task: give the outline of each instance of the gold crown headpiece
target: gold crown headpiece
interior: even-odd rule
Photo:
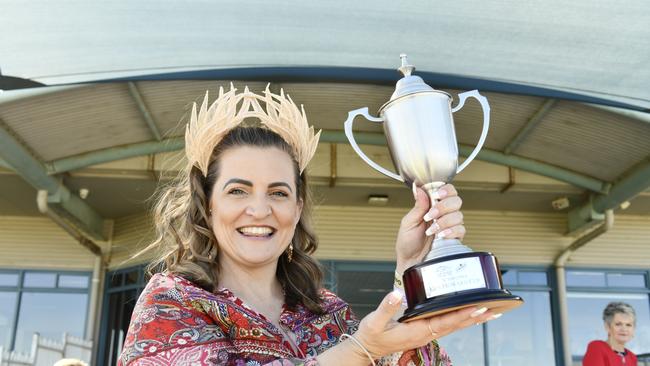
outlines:
[[[229,131],[241,124],[247,118],[258,118],[263,126],[276,133],[286,141],[292,149],[301,174],[315,153],[321,131],[314,133],[314,127],[309,127],[303,106],[299,109],[287,94],[281,89],[279,95],[272,93],[267,86],[262,96],[249,91],[248,86],[238,95],[232,83],[230,91],[224,93],[223,88],[219,87],[219,97],[208,107],[208,91],[197,114],[197,103],[194,103],[189,124],[186,126],[185,141],[185,150],[188,161],[191,165],[199,168],[205,177],[208,172],[209,160],[213,150]],[[264,102],[265,108],[261,107],[260,102]]]

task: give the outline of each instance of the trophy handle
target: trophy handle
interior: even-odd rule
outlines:
[[[370,166],[381,173],[389,177],[399,181],[404,182],[404,179],[400,176],[382,167],[369,158],[360,148],[356,142],[353,135],[353,126],[354,120],[357,115],[361,115],[371,122],[384,123],[383,119],[371,116],[368,111],[367,107],[358,109],[348,112],[348,118],[344,124],[345,133],[351,145],[357,154]]]
[[[467,158],[457,169],[456,174],[460,173],[476,156],[482,147],[486,139],[489,127],[490,111],[490,107],[486,98],[479,94],[478,90],[473,90],[459,94],[459,102],[456,107],[452,108],[452,113],[460,110],[463,106],[467,98],[472,97],[478,100],[482,107],[484,120],[483,121],[483,127],[481,135],[478,143],[475,148],[472,152]]]

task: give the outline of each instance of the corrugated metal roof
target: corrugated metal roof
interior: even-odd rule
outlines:
[[[560,102],[556,105],[529,136],[526,141],[516,153],[530,158],[543,160],[576,171],[581,171],[588,175],[608,181],[612,181],[632,166],[650,155],[650,128],[649,123],[602,111],[579,103]]]
[[[0,116],[13,132],[45,161],[51,160],[95,150],[132,143],[152,140],[152,135],[129,94],[125,84],[105,84],[66,90],[59,93],[45,95],[13,101],[2,105]]]
[[[46,161],[117,146],[155,140],[124,83],[94,85],[10,100],[0,105],[0,117],[21,140]],[[519,155],[609,181],[614,179],[650,154],[650,123],[575,102],[564,101],[555,104],[512,154]],[[380,105],[389,100],[392,87],[344,83],[292,83],[271,84],[276,92],[281,86],[298,103],[304,104],[311,122],[318,128],[329,130],[341,130],[348,111],[366,106],[375,114]],[[210,90],[211,102],[216,97],[219,84],[229,88],[228,81],[149,81],[136,84],[159,129],[165,137],[182,135],[192,101],[200,102],[206,90]],[[491,92],[484,93],[491,105],[491,124],[486,147],[501,152],[547,99],[537,97],[515,96]],[[479,104],[471,101],[454,115],[458,142],[472,146],[477,142],[482,123],[482,113]],[[355,131],[382,131],[381,124],[364,122],[360,117],[355,124]],[[237,82],[236,87],[250,86],[252,90],[259,92],[266,86],[266,82]],[[447,89],[455,98],[459,91]]]

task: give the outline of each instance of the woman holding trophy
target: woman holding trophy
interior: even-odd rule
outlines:
[[[311,224],[311,204],[305,168],[315,152],[319,136],[308,124],[304,113],[282,91],[278,96],[267,89],[260,95],[246,89],[240,94],[233,87],[210,104],[207,95],[198,111],[195,104],[187,129],[185,150],[188,165],[174,182],[162,190],[154,212],[157,237],[150,247],[160,249],[161,255],[152,266],[163,270],[152,277],[137,303],[118,365],[370,365],[452,365],[435,340],[456,330],[492,319],[497,315],[483,307],[469,307],[441,315],[399,323],[394,320],[403,308],[404,296],[399,290],[389,293],[372,313],[358,322],[347,304],[333,293],[321,288],[322,272],[312,255],[319,245]],[[421,261],[430,248],[430,237],[462,238],[465,232],[460,211],[461,201],[452,185],[444,185],[438,189],[439,202],[432,207],[426,192],[414,186],[415,205],[402,219],[396,243],[397,274]]]

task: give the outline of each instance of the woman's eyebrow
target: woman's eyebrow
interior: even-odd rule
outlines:
[[[240,184],[252,187],[253,185],[254,184],[250,181],[238,178],[232,178],[225,183],[222,189],[224,189],[230,184],[235,184],[233,183]]]
[[[243,179],[237,178],[233,178],[229,180],[224,184],[223,189],[224,189],[230,184],[240,184],[252,187],[254,185],[251,181]],[[285,182],[273,182],[268,185],[269,188],[272,188],[281,186],[285,187],[291,192],[293,192],[289,184]]]
[[[288,184],[284,182],[276,182],[269,184],[269,186],[267,187],[272,188],[282,186],[286,187],[290,192],[293,192],[289,184]]]

